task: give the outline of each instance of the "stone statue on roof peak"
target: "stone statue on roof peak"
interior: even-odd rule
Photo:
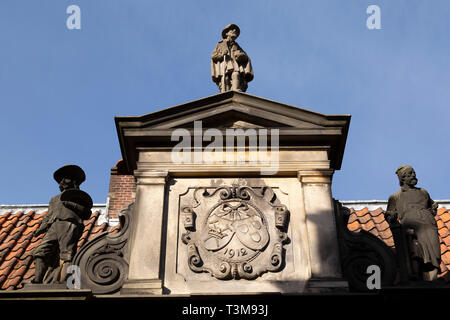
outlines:
[[[230,24],[225,27],[222,32],[222,39],[217,44],[211,56],[211,69],[212,79],[218,87],[220,92],[224,92],[232,90],[244,92],[247,90],[248,82],[252,81],[254,76],[250,59],[246,53],[235,40],[240,35],[240,28],[235,24]]]

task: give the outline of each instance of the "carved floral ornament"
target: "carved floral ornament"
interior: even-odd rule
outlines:
[[[279,201],[271,187],[255,188],[244,186],[225,187],[215,188],[196,188],[193,194],[192,205],[182,207],[181,215],[184,226],[186,232],[182,234],[182,241],[187,247],[187,262],[191,270],[198,273],[207,272],[218,279],[254,279],[266,272],[276,272],[281,270],[284,264],[283,245],[287,241],[288,211]]]

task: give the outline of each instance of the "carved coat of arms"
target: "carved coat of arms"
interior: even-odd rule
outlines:
[[[187,245],[189,268],[195,272],[207,272],[219,279],[254,279],[263,273],[280,271],[284,265],[283,258],[283,245],[287,239],[288,211],[286,206],[282,205],[270,187],[256,188],[245,186],[231,187],[207,188],[198,188],[194,190],[192,205],[182,207],[182,215],[185,231],[182,236],[183,243]]]

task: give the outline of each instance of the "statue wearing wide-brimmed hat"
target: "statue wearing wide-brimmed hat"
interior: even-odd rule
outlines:
[[[83,220],[89,219],[93,203],[91,197],[85,192],[79,189],[79,185],[87,179],[84,172],[79,166],[73,165],[65,165],[54,172],[54,179],[59,185],[61,193],[51,199],[49,204],[48,211],[39,227],[33,234],[35,237],[45,232],[47,232],[42,241],[36,248],[33,254],[35,265],[35,276],[31,283],[60,283],[64,282],[67,276],[67,268],[70,264],[73,257],[75,255],[78,241],[82,234],[84,227]]]
[[[250,59],[246,53],[238,44],[235,40],[240,34],[240,30],[238,26],[234,24],[230,24],[225,27],[222,32],[222,40],[218,42],[212,54],[211,61],[211,68],[212,80],[216,83],[219,88],[220,92],[223,92],[231,90],[241,91],[245,92],[247,90],[248,84],[254,77],[253,71]]]

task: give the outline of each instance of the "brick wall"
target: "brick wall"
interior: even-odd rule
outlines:
[[[124,167],[123,160],[120,160],[115,167],[111,169],[110,183],[109,187],[108,198],[108,212],[109,218],[118,218],[118,212],[123,208],[127,207],[127,205],[135,199],[136,185],[134,176],[127,173]]]

